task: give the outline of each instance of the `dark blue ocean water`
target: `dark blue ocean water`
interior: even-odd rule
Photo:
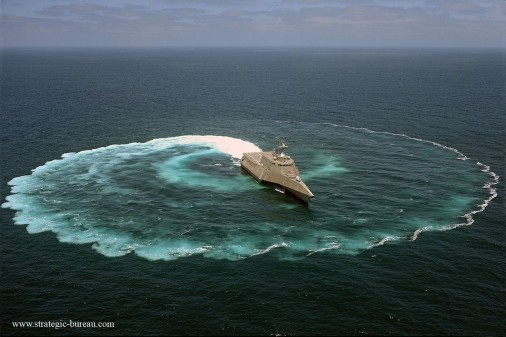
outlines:
[[[504,66],[500,50],[177,49],[85,49],[65,50],[40,49],[1,51],[1,142],[2,334],[7,335],[304,335],[504,335],[505,294],[503,177],[504,173]],[[305,181],[317,197],[307,207],[240,172],[238,161],[241,151],[273,148],[281,138],[287,142]],[[70,321],[114,321],[115,329],[83,329],[13,328],[11,321]]]

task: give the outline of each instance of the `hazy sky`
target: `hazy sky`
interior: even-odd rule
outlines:
[[[401,46],[498,47],[504,44],[506,0],[1,0],[1,36],[3,46],[337,46]]]

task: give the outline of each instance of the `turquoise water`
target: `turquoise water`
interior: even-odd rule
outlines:
[[[175,50],[5,50],[2,56],[2,131],[1,137],[2,333],[6,335],[249,335],[270,334],[293,335],[504,335],[504,206],[502,178],[504,171],[501,58],[499,51],[275,49],[185,49]],[[285,139],[307,185],[316,196],[307,207],[288,195],[258,183],[240,169],[239,160],[243,152],[271,149]],[[22,329],[12,327],[11,321],[71,321],[115,321],[115,329]]]
[[[9,182],[13,193],[1,207],[16,209],[15,223],[27,226],[28,233],[55,232],[60,242],[87,244],[105,256],[114,257],[132,253],[149,260],[169,260],[200,254],[208,258],[237,260],[261,254],[273,254],[281,259],[297,259],[319,252],[357,254],[388,242],[416,239],[422,231],[446,230],[473,223],[472,213],[482,212],[496,194],[497,175],[482,164],[474,162],[455,149],[433,142],[402,135],[328,124],[277,122],[277,127],[269,129],[288,136],[291,130],[301,130],[292,139],[300,148],[294,150],[304,177],[318,197],[308,208],[288,196],[278,195],[270,188],[261,187],[252,179],[241,172],[239,160],[243,153],[261,150],[255,144],[240,139],[220,136],[186,136],[152,140],[148,142],[117,145],[63,155],[62,159],[51,161],[35,169],[31,175],[15,178]],[[259,132],[266,134],[270,132],[259,127]]]

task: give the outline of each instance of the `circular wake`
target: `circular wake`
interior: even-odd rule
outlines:
[[[401,135],[330,124],[298,124],[291,122],[280,124],[276,130],[261,130],[264,134],[302,130],[292,142],[305,146],[291,149],[305,181],[317,197],[309,207],[305,207],[287,196],[256,183],[253,178],[241,172],[239,162],[242,153],[260,151],[254,144],[236,138],[216,136],[184,136],[153,140],[149,142],[116,145],[64,155],[33,170],[31,175],[14,178],[10,182],[12,193],[2,207],[16,210],[15,224],[26,224],[29,234],[52,230],[62,242],[92,244],[92,248],[106,256],[121,256],[131,252],[150,260],[170,260],[197,254],[210,258],[235,260],[269,252],[283,259],[300,258],[321,251],[355,254],[388,241],[403,239],[414,240],[421,231],[449,229],[462,224],[471,224],[475,213],[483,211],[496,194],[494,187],[499,178],[486,165],[473,163],[457,150],[432,142]]]

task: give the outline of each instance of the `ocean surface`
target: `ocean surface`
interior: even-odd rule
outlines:
[[[505,68],[501,50],[444,49],[376,49],[188,48],[182,49],[2,49],[1,53],[0,211],[1,215],[1,335],[456,335],[505,336],[505,257],[504,144]],[[240,169],[241,153],[273,149],[282,140],[316,198],[306,206],[290,196],[258,183]],[[114,328],[15,328],[12,322],[70,322],[114,322]]]

